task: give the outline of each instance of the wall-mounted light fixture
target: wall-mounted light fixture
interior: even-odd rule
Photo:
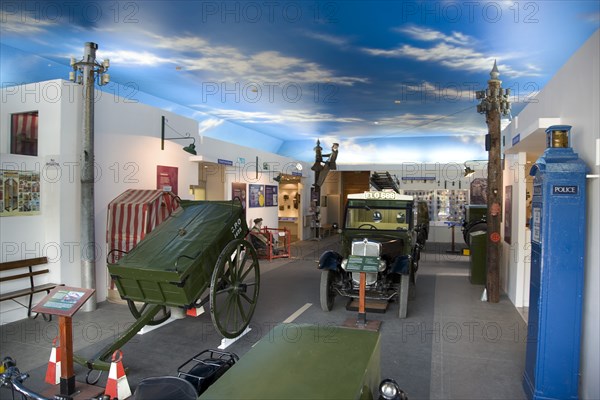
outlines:
[[[280,172],[277,176],[273,177],[273,180],[279,183],[281,183],[282,177],[283,179],[283,174],[281,173]]]
[[[475,172],[475,170],[474,170],[469,167],[465,165],[464,172],[464,177],[467,177],[472,176]]]
[[[468,177],[473,175],[476,171],[468,166],[467,163],[472,162],[487,162],[487,160],[468,160],[464,162],[464,177]]]
[[[173,137],[169,138],[165,137],[165,132],[166,120],[165,116],[162,116],[161,135],[161,150],[164,150],[164,140],[174,140],[191,139],[194,141],[187,146],[183,147],[183,150],[193,155],[197,155],[195,148],[195,138],[188,133],[187,132],[185,136],[180,134],[172,128],[176,132],[182,137]]]

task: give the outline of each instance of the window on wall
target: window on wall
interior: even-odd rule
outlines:
[[[36,156],[38,155],[38,111],[33,111],[29,112],[11,114],[11,153],[14,154]]]

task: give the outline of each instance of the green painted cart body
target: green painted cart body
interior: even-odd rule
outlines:
[[[182,201],[181,209],[152,231],[135,247],[115,264],[108,264],[108,270],[122,298],[134,301],[171,306],[192,306],[209,286],[217,258],[228,243],[247,234],[248,229],[241,209],[231,202],[200,202]]]
[[[164,321],[170,316],[169,307],[195,308],[210,303],[210,313],[214,326],[224,337],[231,338],[238,336],[245,330],[253,314],[259,293],[260,274],[258,260],[255,249],[245,240],[248,230],[241,202],[235,201],[181,201],[181,207],[115,263],[108,263],[108,270],[122,298],[126,300],[132,313],[138,319],[122,336],[90,360],[86,360],[76,357],[76,361],[93,369],[106,370],[108,366],[107,360],[114,351],[122,346],[146,325],[155,325]]]

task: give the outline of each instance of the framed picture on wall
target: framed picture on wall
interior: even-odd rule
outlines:
[[[160,190],[173,192],[172,193],[177,196],[178,194],[178,167],[174,167],[157,165],[157,189]]]
[[[278,186],[272,185],[266,185],[265,188],[265,206],[278,206]]]
[[[37,215],[41,213],[40,182],[40,173],[36,171],[0,170],[0,216],[22,216]]]
[[[246,183],[233,182],[232,185],[232,200],[236,198],[239,198],[242,204],[242,208],[245,214],[247,198],[247,194]]]
[[[256,207],[265,207],[265,202],[264,185],[250,184],[249,187],[249,207],[253,208]]]
[[[469,204],[474,205],[487,205],[487,178],[474,178],[470,185],[470,200]]]

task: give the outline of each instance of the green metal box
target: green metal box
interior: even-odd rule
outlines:
[[[108,264],[109,272],[122,298],[141,302],[174,306],[184,306],[193,304],[210,285],[212,273],[216,262],[223,248],[232,240],[244,237],[248,231],[240,202],[229,201],[217,202],[213,201],[182,201],[180,209],[150,233],[132,250],[113,264]]]
[[[471,284],[486,284],[486,269],[487,247],[487,231],[477,231],[470,234],[470,271],[469,278]]]

